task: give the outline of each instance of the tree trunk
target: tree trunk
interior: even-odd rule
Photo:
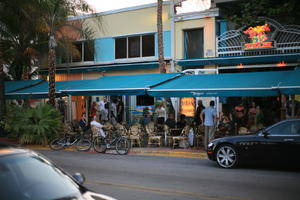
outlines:
[[[3,63],[0,57],[0,120],[2,120],[5,114],[5,91],[4,74]]]
[[[55,52],[56,42],[53,34],[50,35],[49,44],[48,62],[49,84],[49,89],[48,93],[49,99],[49,104],[55,106],[55,82],[56,64],[56,56]]]
[[[157,22],[158,40],[158,55],[159,63],[160,73],[166,73],[166,64],[164,58],[164,54],[163,37],[163,32],[162,15],[162,8],[163,0],[158,0],[157,3]]]
[[[5,87],[4,78],[5,80],[4,71],[4,64],[2,60],[2,56],[1,54],[0,56],[0,120],[2,120],[5,114],[5,107],[6,109],[5,102],[6,104],[5,99]],[[1,53],[2,49],[2,44],[0,40],[0,55]]]
[[[49,103],[54,106],[55,104],[55,73],[56,69],[55,60],[55,51],[54,49],[50,49],[49,52],[49,58],[48,56],[49,62],[48,60],[49,64],[48,68],[49,74]]]

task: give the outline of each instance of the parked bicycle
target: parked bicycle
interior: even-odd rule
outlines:
[[[107,136],[106,138],[102,137],[101,135],[97,135],[95,139],[93,141],[93,147],[96,152],[101,153],[105,153],[107,149],[114,149],[116,150],[118,154],[123,155],[127,154],[129,150],[129,141],[124,137],[116,131],[111,131]]]
[[[60,150],[70,146],[75,146],[76,150],[81,151],[87,151],[91,148],[92,144],[92,143],[87,137],[86,139],[82,133],[71,134],[65,133],[64,136],[57,138],[51,141],[49,145],[51,149],[56,150]]]

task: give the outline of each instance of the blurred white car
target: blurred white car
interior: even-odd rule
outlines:
[[[105,195],[94,193],[82,185],[85,180],[84,176],[79,173],[77,173],[71,176],[41,155],[33,151],[6,144],[0,143],[0,199],[3,200],[115,200],[115,199]]]

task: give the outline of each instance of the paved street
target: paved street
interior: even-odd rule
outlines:
[[[216,164],[206,159],[153,156],[144,156],[132,155],[122,156],[111,154],[84,153],[69,151],[62,151],[40,150],[41,153],[51,159],[70,173],[81,172],[86,176],[86,186],[98,192],[109,195],[121,200],[136,200],[140,199],[147,200],[153,199],[166,200],[175,200],[179,199],[192,200],[255,200],[279,200],[286,199],[291,200],[300,198],[300,171],[283,169],[267,169],[259,166],[253,167],[245,167],[238,169],[229,170],[218,168]]]

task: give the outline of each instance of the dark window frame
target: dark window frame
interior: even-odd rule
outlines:
[[[183,49],[184,57],[185,59],[202,58],[204,57],[204,29],[203,27],[201,28],[187,29],[183,30],[184,47]],[[199,34],[200,34],[200,38],[197,38],[199,43],[197,43],[194,41],[190,42],[188,38],[192,39],[194,38],[190,38],[197,34],[196,31],[200,31]],[[198,52],[195,52],[196,51]]]
[[[87,62],[94,61],[95,55],[95,53],[94,40],[83,40],[81,41],[77,41],[72,44],[75,46],[76,46],[80,45],[80,49],[79,47],[78,50],[80,54],[79,58],[75,58],[73,57],[71,52],[66,54],[63,54],[62,57],[62,63],[70,63],[83,62]],[[90,52],[86,53],[87,50],[90,50]]]
[[[155,34],[153,33],[148,33],[150,34],[133,35],[121,37],[116,37],[115,40],[115,59],[124,59],[137,58],[154,57],[155,55]],[[130,51],[130,39],[135,38],[139,37],[138,52],[138,56],[136,52]],[[149,37],[153,44],[149,47],[151,48],[149,50],[148,48],[146,53],[146,48],[143,44],[144,44],[143,39],[145,37]],[[118,41],[126,39],[126,44],[124,48],[126,49],[121,49],[127,53],[122,53],[120,49],[121,48]],[[122,54],[123,56],[119,56]],[[125,54],[126,56],[125,58],[124,56]]]

